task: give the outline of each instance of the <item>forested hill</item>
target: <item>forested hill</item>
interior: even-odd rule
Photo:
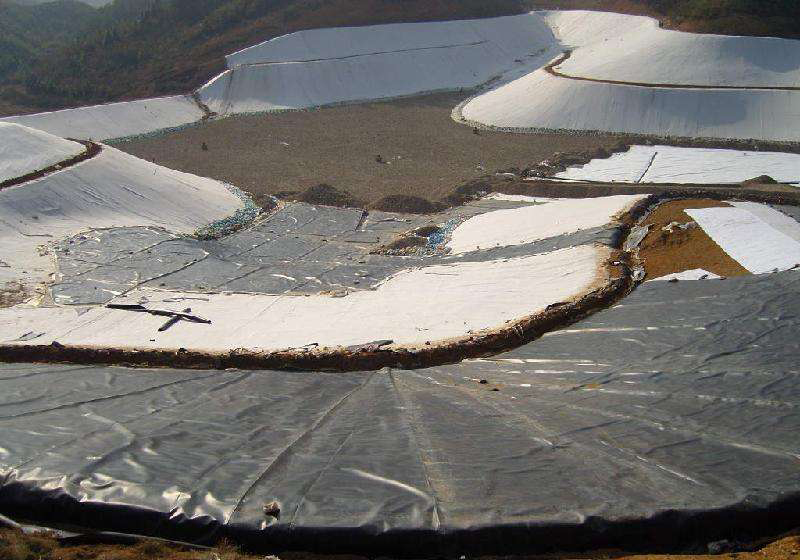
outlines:
[[[579,9],[588,9],[614,11],[639,15],[646,15],[658,18],[665,27],[692,32],[800,38],[800,0],[527,0],[527,4],[534,8]]]
[[[800,0],[117,0],[97,10],[74,0],[63,0],[35,6],[20,6],[9,0],[0,0],[0,114],[49,109],[191,91],[224,68],[224,55],[253,44],[296,30],[320,27],[482,17],[519,13],[532,8],[597,9],[650,15],[661,19],[667,26],[690,31],[800,37]]]
[[[29,61],[0,87],[0,105],[36,110],[190,91],[224,68],[224,55],[261,41],[297,30],[320,27],[492,16],[521,12],[524,6],[520,0],[321,0],[125,0],[145,9],[138,17],[128,18],[92,29]],[[98,12],[118,7],[123,1],[116,1]]]
[[[48,46],[62,43],[75,34],[95,15],[95,10],[83,3],[72,0],[43,5],[25,6],[10,2],[0,0],[0,79],[19,68],[29,64],[35,56],[45,50]]]

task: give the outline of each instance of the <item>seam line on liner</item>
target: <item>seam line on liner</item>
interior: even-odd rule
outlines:
[[[103,426],[80,434],[65,441],[61,441],[43,450],[36,452],[13,467],[13,469],[17,470],[32,462],[38,457],[55,449],[64,447],[81,440],[107,430],[107,426]],[[170,403],[162,407],[152,410],[148,410],[144,413],[124,421],[115,422],[123,426],[136,422],[146,417],[151,417],[174,408],[175,403]],[[185,379],[184,381],[201,381],[213,378],[215,375],[200,377],[193,377]],[[240,381],[249,376],[241,376],[236,382]],[[177,505],[180,496],[173,505],[173,510]],[[171,422],[168,426],[175,425],[175,422]],[[228,382],[223,385],[235,383],[235,382]],[[159,389],[164,386],[158,386],[154,389]],[[80,368],[83,369],[93,369],[91,368]],[[194,492],[193,488],[190,492]]]
[[[285,64],[298,64],[314,62],[335,61],[371,56],[431,50],[447,49],[465,47],[487,44],[490,41],[485,40],[458,44],[411,48],[387,51],[379,51],[355,54],[340,57],[304,59],[281,61],[266,61],[235,64],[230,69],[240,68],[244,67],[278,65]]]
[[[746,91],[789,91],[800,92],[800,86],[751,86],[717,85],[679,84],[658,83],[636,82],[632,81],[612,80],[571,75],[558,70],[556,67],[567,61],[571,56],[574,51],[566,50],[562,55],[552,62],[544,67],[544,70],[551,75],[560,78],[577,81],[581,81],[605,84],[610,85],[617,85],[650,88],[677,89],[700,90],[723,90]]]
[[[655,151],[649,161],[649,162],[644,171],[638,179],[637,178],[636,184],[640,184],[651,168],[655,160],[658,155],[658,151]]]
[[[301,491],[291,518],[289,521],[289,526],[294,527],[299,513],[306,500],[307,496],[327,471],[334,461],[341,453],[354,434],[356,427],[354,426],[341,442],[325,464],[316,475]]]
[[[414,441],[421,468],[429,490],[433,508],[433,516],[431,520],[434,529],[439,530],[444,517],[440,507],[438,498],[430,476],[419,440],[415,425],[409,417],[414,415],[411,402],[405,398],[400,386],[396,380],[394,371],[390,370],[388,375],[397,396],[403,405],[403,412],[402,416],[409,428],[410,433]]]
[[[788,451],[771,447],[745,442],[736,441],[721,432],[709,429],[695,431],[691,425],[688,427],[675,425],[662,419],[655,419],[645,416],[619,412],[615,413],[605,409],[568,402],[558,401],[557,407],[602,416],[608,419],[608,423],[628,421],[638,422],[658,430],[666,429],[674,433],[689,434],[701,439],[710,439],[731,447],[743,447],[765,455],[787,459],[792,459],[795,455]],[[687,394],[672,392],[661,395],[651,406],[667,400],[677,394],[694,399],[702,399],[703,395]],[[527,399],[548,404],[553,404],[555,400],[529,395]],[[545,385],[536,385],[536,388],[548,391],[564,392],[562,387],[554,389]],[[751,399],[740,399],[748,404],[753,404]],[[561,433],[561,436],[569,435],[576,430]],[[691,423],[691,419],[683,417],[681,419]],[[666,445],[677,445],[674,443]]]
[[[608,461],[616,465],[622,465],[632,468],[640,467],[643,463],[650,468],[654,467],[670,474],[680,479],[689,481],[700,486],[707,485],[671,469],[664,469],[661,465],[635,454],[633,450],[625,449],[618,445],[609,446],[615,451],[604,450],[600,448],[595,448],[570,437],[570,431],[558,433],[548,428],[529,417],[514,411],[514,403],[508,403],[507,408],[502,408],[491,401],[490,396],[486,399],[479,399],[463,386],[457,385],[456,389],[478,403],[482,404],[502,417],[513,416],[516,420],[540,431],[546,438],[552,449],[556,449],[566,446],[574,446],[595,454],[604,456]],[[618,423],[623,419],[631,419],[625,415],[619,414],[607,414],[607,421],[594,426],[594,429]],[[553,401],[529,396],[529,400],[542,401],[551,405]],[[560,406],[571,408],[568,403],[559,403]]]
[[[350,397],[364,388],[373,378],[377,372],[372,372],[365,381],[346,394],[323,414],[307,429],[278,453],[275,457],[260,473],[240,496],[224,521],[225,525],[229,523],[240,509],[244,502],[251,493],[282,460],[292,452],[293,448],[299,444],[332,416]]]
[[[24,412],[8,416],[1,416],[0,420],[8,420],[15,419],[61,410],[78,407],[99,402],[103,402],[133,395],[138,395],[147,393],[151,391],[173,386],[195,380],[208,378],[220,374],[216,371],[214,374],[200,377],[195,376],[163,384],[135,390],[130,392],[104,396],[94,398],[83,401],[65,403],[46,409]]]

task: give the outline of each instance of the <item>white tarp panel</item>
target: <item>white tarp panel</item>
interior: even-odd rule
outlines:
[[[770,226],[798,242],[800,242],[800,223],[796,220],[789,216],[766,205],[752,202],[742,201],[731,201],[729,204],[746,210]]]
[[[200,90],[201,100],[217,113],[240,113],[303,108],[346,102],[395,97],[448,89],[471,88],[490,79],[501,68],[508,66],[507,54],[489,44],[477,44],[469,46],[384,54],[350,58],[302,63],[282,63],[237,67],[221,75]],[[548,57],[539,57],[536,66],[546,61]]]
[[[555,40],[549,27],[537,12],[519,15],[483,19],[393,24],[353,27],[346,27],[306,30],[278,37],[239,51],[226,57],[229,68],[245,64],[329,60],[391,52],[416,51],[491,43],[495,50],[505,52],[507,59],[530,52],[535,45],[552,44]]]
[[[800,242],[777,229],[748,209],[739,207],[688,209],[684,211],[729,255],[749,271],[755,274],[769,273],[775,270],[788,270],[800,265]],[[766,211],[778,212],[765,206]]]
[[[483,199],[515,202],[522,202],[534,204],[540,204],[552,202],[563,199],[543,197],[538,197],[523,195],[513,195],[501,193],[491,193],[483,198]]]
[[[606,80],[653,84],[764,87],[800,87],[800,41],[776,38],[728,36],[690,33],[662,29],[655,19],[604,12],[578,11],[554,11],[546,13],[545,18],[566,48],[579,47],[568,60],[559,66],[558,70],[566,75]]]
[[[81,144],[57,137],[47,133],[15,124],[0,122],[0,182],[20,177],[49,167],[60,162],[73,158],[85,151],[85,147]]]
[[[646,195],[619,195],[607,197],[584,199],[566,199],[512,209],[489,212],[470,218],[455,229],[447,246],[453,254],[502,246],[520,245],[551,237],[602,226],[613,221],[614,217],[629,208]]]
[[[495,127],[515,129],[589,130],[649,134],[660,136],[756,139],[790,141],[800,141],[800,92],[752,90],[702,90],[651,88],[577,81],[553,76],[541,69],[474,98],[464,106],[461,113],[467,120]]]
[[[98,156],[40,179],[0,190],[0,259],[9,266],[0,267],[0,283],[5,280],[40,281],[53,271],[52,256],[38,251],[37,247],[78,233],[88,228],[146,225],[159,226],[178,233],[190,233],[209,223],[232,215],[243,203],[220,182],[168,169],[128,155],[109,147],[104,147]]]
[[[696,148],[685,148],[659,145],[655,146],[638,146],[631,146],[630,151],[613,154],[610,158],[593,160],[582,166],[571,167],[555,176],[566,179],[614,182],[671,183],[685,184],[736,183],[763,175],[768,175],[780,182],[791,182],[800,184],[800,154]]]
[[[610,253],[606,247],[585,245],[537,255],[486,262],[469,262],[433,266],[404,271],[392,276],[374,290],[352,292],[344,297],[228,294],[187,294],[149,290],[134,290],[124,300],[139,303],[145,299],[149,308],[180,311],[190,304],[193,314],[211,320],[211,325],[181,322],[161,334],[157,330],[164,322],[164,317],[95,307],[84,313],[74,308],[29,309],[20,307],[0,310],[0,342],[14,342],[27,333],[36,332],[35,344],[46,344],[55,340],[63,344],[147,348],[182,348],[212,351],[224,351],[236,348],[261,349],[297,348],[314,343],[329,347],[360,344],[383,339],[393,340],[396,345],[418,344],[461,336],[484,329],[502,327],[509,321],[538,313],[552,303],[566,301],[588,291],[602,280],[601,265]]]
[[[539,68],[559,52],[551,31],[537,13],[515,16],[478,20],[401,24],[303,31],[274,39],[228,56],[229,70],[209,82],[198,91],[202,101],[217,113],[239,113],[302,108],[347,102],[396,97],[447,89],[472,88],[512,70],[519,72]]]
[[[670,274],[650,280],[651,281],[661,281],[680,280],[682,281],[718,279],[721,277],[703,269],[694,269]]]
[[[12,122],[45,131],[57,136],[80,139],[105,140],[147,133],[166,128],[175,127],[200,120],[205,114],[189,96],[173,96],[99,105],[42,113],[2,118],[0,122]]]

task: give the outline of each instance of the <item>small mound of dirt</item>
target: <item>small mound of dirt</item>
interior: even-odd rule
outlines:
[[[369,209],[388,212],[418,214],[431,214],[443,210],[445,205],[437,202],[433,202],[421,197],[406,195],[391,195],[380,199],[371,205]]]
[[[296,201],[319,205],[340,207],[359,208],[364,206],[363,202],[354,197],[351,193],[336,188],[328,184],[323,183],[308,188],[294,197]]]
[[[393,254],[398,251],[406,251],[410,249],[415,249],[419,247],[425,246],[427,242],[426,238],[413,235],[401,237],[393,241],[382,248],[384,253],[388,253]]]
[[[434,225],[429,225],[427,226],[422,226],[412,231],[414,235],[427,238],[437,233],[441,232],[441,227]]]
[[[483,177],[468,182],[458,186],[448,195],[442,201],[450,206],[458,206],[475,199],[490,193],[494,190],[493,183],[499,182],[493,178]]]
[[[743,181],[741,184],[745,186],[756,185],[773,185],[779,183],[775,179],[767,175],[762,175],[757,177]]]
[[[276,201],[274,197],[270,195],[261,193],[262,194],[249,194],[254,203],[260,207],[266,212],[273,210],[277,205]],[[283,197],[276,197],[279,198],[285,198]]]
[[[410,231],[406,232],[392,241],[379,247],[371,252],[372,254],[395,255],[395,256],[410,255],[417,253],[419,248],[424,247],[430,242],[430,237],[442,231],[439,226],[431,224],[431,225],[422,226]]]

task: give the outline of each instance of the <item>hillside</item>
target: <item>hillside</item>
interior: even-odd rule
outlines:
[[[770,36],[794,38],[800,38],[800,29],[797,24],[800,13],[800,3],[795,0],[528,0],[527,5],[533,9],[583,9],[611,11],[636,15],[647,15],[661,20],[664,27],[690,32],[738,35]]]
[[[95,10],[83,3],[73,0],[64,0],[43,5],[25,6],[10,2],[0,2],[0,80],[19,69],[31,64],[35,57],[45,51],[49,46],[61,43],[74,36],[95,14]]]
[[[483,17],[519,13],[523,9],[519,0],[498,0],[490,6],[479,0],[331,0],[145,0],[149,3],[141,17],[99,27],[79,40],[66,42],[60,49],[32,60],[0,89],[0,110],[3,103],[38,110],[184,92],[198,86],[224,68],[224,55],[257,42],[302,29],[334,26]],[[103,10],[117,9],[122,0],[117,0]]]
[[[25,7],[0,2],[0,74],[0,115],[186,92],[199,86],[224,68],[224,55],[274,37],[304,29],[335,26],[484,17],[517,13],[529,9],[546,8],[606,10],[657,17],[668,27],[699,32],[797,37],[800,4],[794,0],[504,0],[488,3],[478,0],[119,0],[97,10],[75,0],[63,0],[49,4]]]

